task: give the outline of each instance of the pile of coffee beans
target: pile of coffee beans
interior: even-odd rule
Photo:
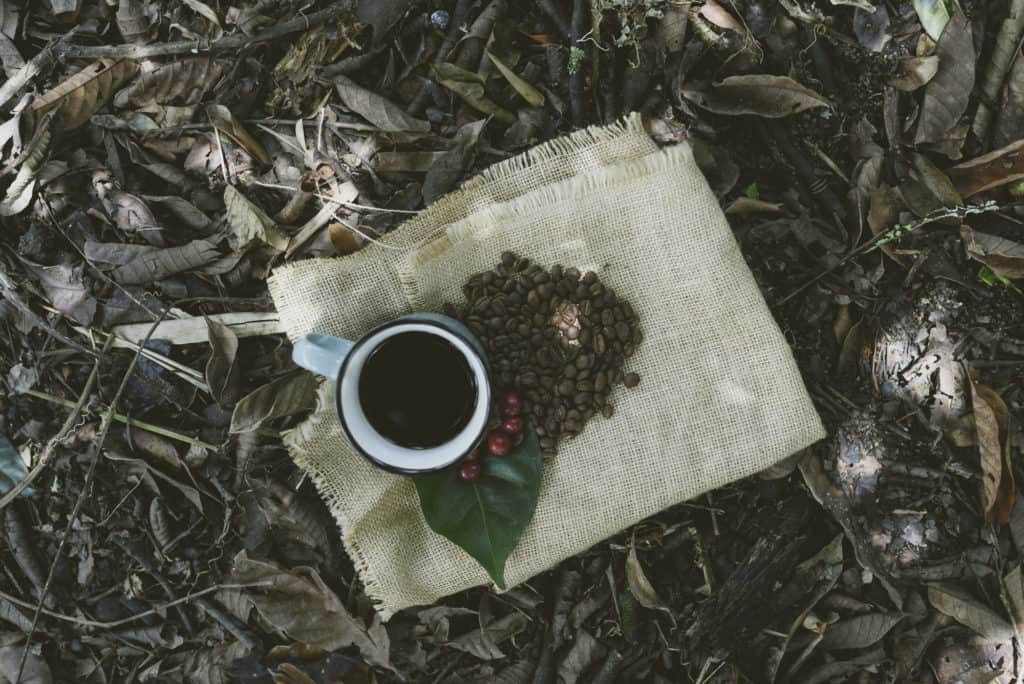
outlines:
[[[494,269],[471,276],[463,288],[466,303],[456,306],[446,304],[445,313],[465,323],[483,343],[488,354],[494,387],[502,391],[518,390],[522,397],[522,414],[536,429],[544,455],[554,455],[560,439],[577,435],[588,420],[598,414],[610,419],[614,409],[609,397],[613,386],[636,387],[640,376],[625,371],[623,366],[643,338],[632,306],[600,282],[597,274],[555,264],[549,270],[507,251]]]

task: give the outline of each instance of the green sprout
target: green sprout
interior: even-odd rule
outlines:
[[[1008,287],[1012,282],[1007,278],[997,273],[987,266],[982,266],[977,275],[979,281],[990,287],[1000,284]]]
[[[573,45],[570,49],[569,58],[567,66],[567,70],[570,75],[576,74],[579,69],[582,62],[585,57],[585,53],[583,49]]]

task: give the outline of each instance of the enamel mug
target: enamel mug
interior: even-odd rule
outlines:
[[[452,465],[472,452],[485,437],[491,404],[491,389],[485,352],[480,342],[467,327],[447,316],[428,313],[417,313],[398,318],[375,328],[356,342],[321,334],[308,334],[295,343],[292,356],[296,364],[335,382],[334,400],[337,417],[343,434],[356,450],[376,466],[397,473],[413,475],[436,471]],[[371,373],[364,373],[375,353],[386,348],[389,340],[404,333],[422,333],[440,338],[459,354],[475,395],[466,406],[464,425],[439,444],[430,446],[410,446],[382,433],[367,415],[369,406],[364,406],[367,390],[378,396],[403,392],[403,376],[392,378],[386,384],[378,382],[372,387],[361,386],[367,379],[380,377],[377,367],[381,361],[370,364]],[[447,384],[443,376],[438,383],[436,401],[446,401]],[[421,336],[399,338],[433,341]],[[465,387],[465,378],[460,375],[459,388]]]

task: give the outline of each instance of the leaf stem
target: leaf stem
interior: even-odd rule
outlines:
[[[204,441],[157,425],[129,417],[115,412],[112,417],[116,421],[181,442],[211,450],[218,450],[218,446]],[[40,391],[29,389],[22,393],[68,408],[75,409],[76,403]],[[99,411],[99,416],[103,418],[107,417],[109,409],[105,408]]]

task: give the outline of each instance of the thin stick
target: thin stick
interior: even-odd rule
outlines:
[[[355,3],[351,0],[341,0],[324,9],[306,16],[300,16],[281,23],[255,36],[248,36],[240,32],[226,36],[213,41],[195,41],[185,40],[146,45],[82,46],[78,45],[56,46],[55,51],[66,59],[77,59],[126,58],[137,59],[162,56],[209,53],[239,50],[270,41],[295,32],[308,30],[351,12]]]
[[[71,405],[72,411],[56,435],[51,438],[45,446],[38,462],[27,475],[0,499],[0,511],[4,508],[35,480],[48,464],[54,453],[57,445],[68,435],[76,423],[98,377],[100,363],[97,357],[92,371],[76,403],[67,402]],[[101,352],[106,352],[114,338],[110,337]]]
[[[812,285],[839,269],[856,257],[875,250],[883,244],[897,240],[906,234],[931,223],[947,218],[957,217],[962,218],[972,215],[990,213],[1005,210],[1008,206],[1002,206],[992,200],[982,204],[940,209],[918,220],[908,224],[898,224],[888,231],[875,236],[871,239],[850,252],[834,265],[798,287],[776,303],[781,306]]]
[[[40,613],[55,619],[91,628],[107,630],[117,628],[146,617],[163,613],[170,608],[196,599],[223,589],[238,589],[269,586],[271,582],[259,582],[248,584],[224,584],[214,585],[126,618],[108,622],[103,622],[66,615],[43,608]],[[0,598],[20,607],[28,609],[36,608],[34,604],[0,591]]]
[[[140,357],[141,353],[136,351],[111,402],[111,407],[104,417],[98,437],[90,450],[92,457],[82,488],[69,517],[48,572],[47,578],[41,591],[32,620],[32,626],[28,634],[21,656],[15,683],[20,683],[36,627],[59,561],[95,477],[102,447],[106,439],[115,414],[116,408]],[[143,347],[169,311],[169,307],[164,309],[141,343]]]
[[[113,420],[184,443],[211,450],[217,450],[219,447],[199,439],[150,423],[129,417],[119,413],[113,413]],[[43,392],[29,389],[24,391],[23,393],[55,404],[71,408],[75,408],[75,403]],[[110,414],[110,409],[103,409],[98,413],[105,421]]]

